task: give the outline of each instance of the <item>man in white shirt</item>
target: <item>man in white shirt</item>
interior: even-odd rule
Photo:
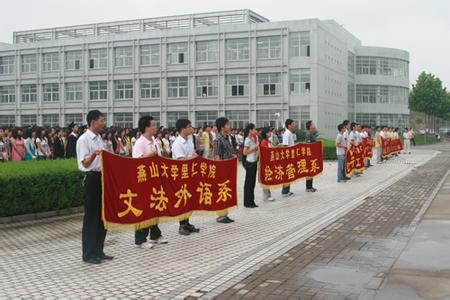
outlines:
[[[185,160],[197,157],[192,139],[188,137],[193,134],[193,129],[190,121],[186,119],[181,119],[176,121],[176,127],[179,134],[175,140],[172,146],[172,158],[179,160]],[[189,235],[192,233],[198,233],[200,230],[193,225],[189,223],[188,217],[187,219],[180,221],[179,234],[184,235]]]
[[[87,121],[89,128],[77,141],[76,146],[77,162],[79,170],[85,173],[83,188],[84,202],[84,214],[82,232],[82,257],[84,262],[94,264],[98,264],[105,260],[112,260],[114,257],[106,255],[103,251],[106,232],[101,216],[102,196],[101,171],[101,165],[99,155],[104,148],[104,144],[100,134],[105,125],[105,120],[103,114],[97,110],[88,111],[87,117]]]
[[[283,140],[282,142],[284,146],[293,146],[294,144],[294,134],[296,126],[295,122],[291,119],[287,119],[285,122],[285,127],[286,129],[283,135]],[[290,185],[283,185],[282,190],[282,197],[290,197],[294,195],[290,190]]]
[[[410,132],[408,128],[405,128],[404,131],[403,135],[404,153],[407,154],[411,154],[411,136]]]
[[[141,135],[136,141],[132,149],[132,157],[135,158],[161,156],[161,150],[158,146],[154,137],[156,133],[157,127],[156,122],[152,116],[144,116],[139,119],[138,125]],[[152,249],[154,244],[166,244],[169,242],[164,239],[159,228],[158,224],[146,228],[140,229],[135,231],[135,243],[139,248],[146,249]],[[150,230],[150,243],[146,241]]]

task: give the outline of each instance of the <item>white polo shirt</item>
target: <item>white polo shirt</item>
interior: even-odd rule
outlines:
[[[193,156],[195,152],[194,145],[191,139],[184,139],[180,134],[175,140],[172,145],[172,157],[173,159],[177,159],[181,157],[188,158],[194,157]]]
[[[283,135],[283,142],[282,140],[283,145],[287,146],[291,146],[294,145],[294,135],[290,130],[286,128],[286,129]]]
[[[100,135],[93,133],[90,129],[86,129],[88,130],[82,135],[80,137],[77,141],[76,147],[77,161],[78,167],[80,171],[85,172],[93,171],[100,172],[101,168],[100,157],[96,155],[96,157],[88,168],[85,168],[82,163],[85,159],[93,153],[98,150],[106,150],[102,139]]]
[[[157,155],[161,157],[161,152],[156,141],[154,137],[153,136],[151,140],[149,140],[143,135],[141,135],[136,141],[132,151],[132,156],[133,158],[137,158],[148,155],[156,150]]]

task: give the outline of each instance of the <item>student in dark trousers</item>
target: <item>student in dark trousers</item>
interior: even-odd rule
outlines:
[[[244,165],[246,172],[244,188],[244,206],[248,208],[254,208],[259,206],[255,202],[255,197],[254,192],[256,181],[257,168],[258,154],[258,144],[257,131],[253,123],[249,123],[245,129],[244,134],[244,144],[243,153],[245,158]]]
[[[97,110],[88,111],[87,117],[87,121],[89,128],[77,141],[76,148],[78,166],[79,170],[85,173],[83,188],[84,210],[84,214],[82,230],[82,258],[85,263],[98,264],[105,260],[112,260],[113,257],[105,254],[103,250],[106,232],[101,216],[102,187],[101,178],[100,152],[104,149],[104,144],[100,134],[105,125],[105,120],[103,114]]]
[[[315,124],[314,122],[310,120],[308,121],[307,121],[305,125],[306,129],[305,140],[306,143],[312,143],[317,141],[317,132]],[[306,192],[315,192],[318,190],[313,187],[313,178],[311,177],[307,177],[306,180]]]

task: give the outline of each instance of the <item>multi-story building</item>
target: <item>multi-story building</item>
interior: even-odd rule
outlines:
[[[360,41],[335,21],[314,19],[272,22],[250,10],[239,10],[94,24],[15,32],[13,36],[13,44],[0,44],[0,126],[9,125],[23,126],[33,124],[48,126],[65,126],[71,122],[84,123],[87,112],[92,109],[99,109],[106,114],[108,126],[136,127],[139,115],[150,114],[162,125],[173,127],[178,118],[188,118],[197,126],[211,124],[219,116],[228,116],[234,128],[243,128],[247,122],[254,122],[258,126],[282,126],[288,116],[303,126],[308,119],[315,120],[322,135],[330,137],[335,135],[337,124],[346,118],[372,125],[406,126],[408,119],[408,78],[409,54],[402,50],[362,46]]]

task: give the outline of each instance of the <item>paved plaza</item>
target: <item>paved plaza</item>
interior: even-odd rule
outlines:
[[[323,175],[313,180],[318,193],[305,193],[305,182],[297,182],[291,188],[295,195],[291,198],[281,198],[279,189],[273,190],[276,202],[263,202],[261,187],[256,187],[258,209],[249,209],[242,206],[245,171],[240,167],[238,184],[240,205],[229,215],[237,221],[231,224],[216,224],[214,217],[194,216],[190,221],[201,229],[201,233],[188,236],[177,235],[178,224],[164,224],[160,226],[169,243],[149,250],[138,249],[134,245],[133,232],[109,232],[106,240],[105,253],[116,256],[114,260],[97,265],[88,265],[81,262],[81,214],[64,217],[0,225],[0,298],[154,298],[158,299],[185,298],[250,298],[261,299],[314,298],[374,298],[389,270],[409,241],[424,211],[449,168],[450,161],[447,147],[439,152],[429,148],[416,148],[411,155],[401,155],[366,171],[363,175],[344,184],[336,182],[336,162],[325,162]]]

